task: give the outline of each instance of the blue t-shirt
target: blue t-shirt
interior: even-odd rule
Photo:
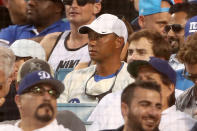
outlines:
[[[32,25],[12,25],[8,27],[1,30],[0,33],[0,40],[8,42],[10,46],[15,40],[22,39],[26,39],[40,36],[44,36],[50,33],[57,32],[63,32],[70,29],[70,26],[68,21],[59,20],[39,33],[37,32],[36,28]]]

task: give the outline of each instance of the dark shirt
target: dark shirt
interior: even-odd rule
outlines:
[[[10,87],[10,90],[8,94],[5,98],[6,100],[4,104],[0,107],[0,122],[7,120],[15,120],[20,119],[20,116],[19,111],[16,104],[14,99],[16,94],[16,89],[14,84],[12,83]]]

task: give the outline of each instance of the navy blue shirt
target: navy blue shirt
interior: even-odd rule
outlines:
[[[16,40],[21,39],[26,39],[40,36],[44,36],[50,33],[57,32],[63,32],[70,29],[70,27],[69,23],[62,20],[59,20],[39,33],[37,32],[36,28],[32,25],[12,25],[8,27],[1,30],[0,33],[0,40],[4,41],[10,45]]]

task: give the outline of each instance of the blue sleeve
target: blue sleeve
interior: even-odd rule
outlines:
[[[0,40],[3,39],[1,40],[9,41],[9,43],[15,40],[16,39],[16,35],[17,25],[13,25],[9,26],[6,28],[1,29],[0,34]]]

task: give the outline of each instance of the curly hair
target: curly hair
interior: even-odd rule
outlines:
[[[178,60],[183,63],[193,64],[197,64],[197,32],[189,36],[185,42],[186,43],[181,46],[179,51],[177,55]]]

